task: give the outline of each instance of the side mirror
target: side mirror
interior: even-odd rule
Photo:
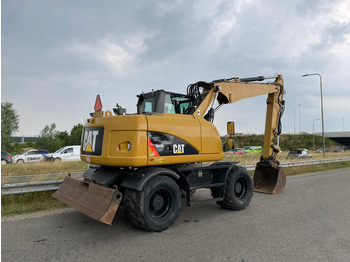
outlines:
[[[227,132],[230,137],[228,138],[227,143],[229,150],[234,149],[235,146],[234,143],[233,135],[235,134],[235,127],[234,122],[230,121],[231,122],[227,122]]]
[[[227,133],[231,136],[235,135],[235,127],[234,122],[227,122]]]

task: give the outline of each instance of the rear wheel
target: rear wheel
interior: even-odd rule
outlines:
[[[227,176],[225,185],[224,187],[214,188],[211,189],[213,198],[223,197],[223,201],[217,201],[217,204],[226,209],[237,210],[241,210],[247,207],[252,199],[253,193],[253,183],[250,175],[248,171],[244,168],[240,166],[234,166],[229,172]]]
[[[126,189],[124,199],[124,212],[133,224],[139,228],[151,231],[162,231],[172,225],[177,218],[181,208],[181,196],[179,188],[175,181],[166,176],[159,176],[152,179],[147,183],[142,191],[139,191],[131,189]]]

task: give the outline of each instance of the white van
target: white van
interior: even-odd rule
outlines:
[[[60,149],[53,153],[52,153],[45,155],[45,160],[48,161],[79,161],[80,159],[80,145],[75,145],[73,146],[67,146]]]

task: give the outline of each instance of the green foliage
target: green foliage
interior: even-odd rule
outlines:
[[[74,125],[70,133],[70,136],[69,141],[70,145],[80,145],[81,143],[81,138],[82,134],[83,126],[82,124],[77,124],[79,125]]]
[[[67,131],[62,131],[64,132],[58,132],[57,137],[61,142],[62,147],[65,146],[66,146],[70,145],[69,140],[70,139],[69,135]]]
[[[36,147],[40,149],[45,149],[50,151],[48,152],[54,152],[60,148],[62,147],[63,143],[59,138],[59,131],[56,130],[56,124],[52,123],[51,126],[46,125],[42,131],[41,131],[40,135],[36,144]]]
[[[29,142],[26,143],[26,146],[31,148],[34,147],[34,144],[32,140],[31,139],[27,141]]]
[[[19,116],[16,111],[13,107],[13,104],[8,102],[3,102],[5,103],[1,103],[1,146],[2,150],[12,151],[11,138],[12,134],[18,130]]]
[[[83,128],[83,125],[81,124],[74,125],[69,135],[67,131],[58,131],[56,130],[56,126],[54,123],[49,126],[47,124],[41,132],[37,142],[36,143],[36,148],[45,149],[51,151],[49,152],[54,152],[60,148],[65,146],[74,145],[80,145],[81,141],[81,137]]]

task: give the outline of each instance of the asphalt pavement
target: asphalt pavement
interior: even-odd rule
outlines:
[[[151,233],[139,230],[130,225],[123,213],[123,209],[119,209],[112,227],[93,220],[78,212],[68,209],[7,218],[2,218],[1,229],[1,261],[162,261],[237,261],[241,262],[266,261],[350,261],[350,168],[338,170],[287,178],[287,186],[281,194],[271,195],[255,193],[249,207],[242,211],[234,211],[224,210],[214,203],[190,207],[186,206],[184,200],[179,218],[171,227],[160,233]],[[200,200],[210,192],[204,190],[193,195]]]

